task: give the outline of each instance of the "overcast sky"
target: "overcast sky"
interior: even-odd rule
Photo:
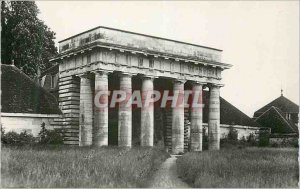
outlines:
[[[224,54],[222,62],[232,64],[232,68],[223,72],[223,82],[226,86],[221,89],[221,96],[252,118],[254,111],[280,96],[281,85],[285,96],[299,105],[299,1],[267,1],[259,2],[251,1],[247,2],[229,1],[224,2],[216,1],[209,2],[201,1],[181,2],[177,1],[169,2],[158,1],[130,2],[80,1],[38,1],[37,4],[41,12],[40,17],[56,34],[56,42],[76,34],[100,25],[177,40],[222,49]]]

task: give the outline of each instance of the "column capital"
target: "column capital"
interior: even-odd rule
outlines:
[[[151,75],[146,75],[142,74],[141,76],[142,80],[149,79],[153,80],[159,77]]]
[[[136,75],[128,72],[121,72],[117,74],[119,77],[122,76],[133,77],[131,76]]]
[[[94,75],[98,74],[103,75],[107,75],[113,71],[106,70],[99,69],[95,70],[94,70],[90,72],[96,74]]]
[[[90,79],[91,75],[90,77],[90,72],[86,72],[84,73],[76,74],[77,77]]]
[[[224,87],[224,84],[217,84],[213,83],[209,83],[206,85],[210,88],[219,88]]]
[[[201,86],[206,85],[208,84],[206,82],[198,81],[191,81],[191,84],[194,85],[203,85]]]
[[[173,79],[173,83],[179,83],[183,84],[188,80],[184,79]]]

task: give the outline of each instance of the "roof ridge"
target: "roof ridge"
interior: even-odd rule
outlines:
[[[298,105],[294,102],[284,96],[280,96],[282,97],[286,100],[293,104],[294,105],[299,107],[299,105]]]
[[[279,96],[279,97],[273,100],[267,104],[263,106],[256,111],[255,110],[254,114],[258,113],[262,113],[266,111],[262,111],[265,109],[272,106],[273,104],[277,102],[278,103],[280,103],[278,104],[282,103],[286,105],[289,105],[285,107],[289,109],[294,109],[297,105],[298,113],[299,111],[299,105],[298,105],[284,96]],[[275,106],[278,108],[280,107]],[[281,101],[284,100],[283,102]],[[295,107],[290,107],[293,106]]]
[[[254,122],[252,123],[256,125],[258,125],[256,127],[258,127],[260,126],[260,124],[256,122],[249,116],[243,112],[238,108],[234,105],[228,101],[224,99],[224,98],[220,96],[221,99],[230,106],[232,106],[238,113],[239,114],[246,117],[248,120],[249,118],[249,122]],[[254,127],[255,127],[255,126],[253,124]]]
[[[220,96],[220,98],[221,98],[226,102],[232,106],[236,109],[241,113],[246,116],[250,119],[252,120],[251,117],[246,114],[237,108],[236,107],[236,106],[231,103],[223,98],[223,97]]]

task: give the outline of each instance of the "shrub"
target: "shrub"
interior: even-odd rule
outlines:
[[[250,133],[248,137],[247,136],[247,141],[249,144],[254,146],[257,145],[257,137],[254,133]]]
[[[290,143],[293,147],[298,148],[299,146],[298,138],[296,138],[292,140],[291,139]]]
[[[265,146],[269,146],[270,142],[270,133],[269,131],[261,130],[259,131],[258,142],[258,146],[265,147]]]
[[[298,138],[294,137],[296,138],[287,138],[281,137],[283,138],[275,138],[271,141],[270,142],[270,146],[275,147],[283,148],[284,147],[293,147],[298,148],[299,146],[298,142]]]
[[[235,129],[234,129],[232,125],[229,127],[229,131],[227,136],[227,140],[234,141],[238,141],[238,131]]]
[[[238,132],[237,130],[232,127],[234,126],[230,126],[229,128],[229,132],[228,133],[224,138],[220,139],[220,144],[222,148],[233,148],[240,143],[238,140]]]
[[[33,135],[24,131],[19,134],[13,131],[7,132],[9,133],[4,133],[4,130],[2,134],[1,132],[1,140],[2,144],[9,145],[20,145],[33,144],[36,140],[34,136],[33,138]]]
[[[63,144],[63,137],[61,133],[60,133],[56,130],[47,130],[45,127],[45,123],[42,123],[41,128],[42,126],[42,128],[38,135],[39,137],[39,143],[42,144],[44,144],[59,145]]]

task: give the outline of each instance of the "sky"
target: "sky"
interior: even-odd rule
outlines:
[[[254,112],[271,101],[280,96],[282,87],[284,96],[299,105],[299,1],[223,1],[190,1],[186,2],[176,1],[62,1],[36,1],[41,12],[39,16],[56,34],[56,43],[66,38],[97,26],[104,26],[172,39],[211,47],[223,50],[222,62],[234,65],[231,69],[223,71],[222,80],[225,86],[221,88],[221,96],[252,118]]]

